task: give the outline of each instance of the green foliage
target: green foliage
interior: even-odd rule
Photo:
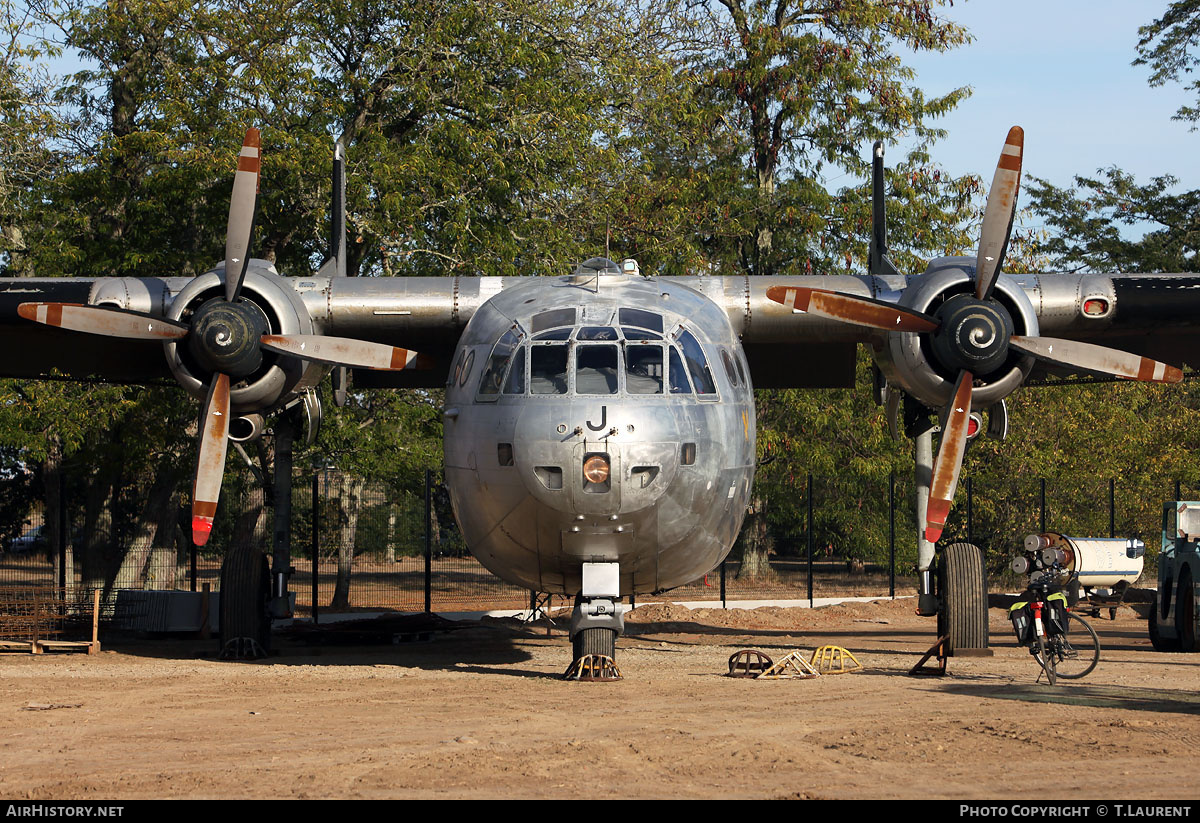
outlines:
[[[1102,171],[1103,178],[1076,177],[1074,187],[1062,189],[1036,177],[1028,188],[1032,212],[1045,221],[1046,234],[1030,243],[1029,254],[1043,256],[1055,270],[1104,272],[1194,272],[1200,270],[1200,190],[1177,193],[1167,191],[1178,182],[1171,176],[1154,177],[1148,185],[1138,185],[1132,176],[1114,167]],[[1133,235],[1147,224],[1153,225],[1140,238]]]
[[[723,0],[718,4],[664,3],[661,14],[671,24],[682,76],[692,82],[691,96],[682,96],[671,133],[689,136],[680,147],[650,143],[645,174],[672,213],[690,217],[677,228],[692,235],[700,263],[708,268],[757,274],[836,273],[864,260],[869,206],[861,188],[834,192],[827,181],[869,174],[868,146],[876,139],[894,140],[901,132],[916,140],[916,149],[891,175],[902,239],[915,241],[912,252],[940,254],[962,241],[956,234],[973,181],[955,181],[929,165],[928,145],[942,133],[928,122],[952,109],[968,92],[965,88],[931,100],[911,84],[914,75],[896,56],[900,44],[915,50],[945,50],[966,42],[966,31],[934,14],[935,3],[840,1],[798,6],[784,0]],[[913,209],[906,208],[913,188],[920,191]]]
[[[1160,86],[1170,82],[1182,82],[1200,66],[1200,54],[1196,53],[1200,40],[1200,0],[1175,0],[1168,7],[1163,16],[1138,30],[1139,40],[1137,44],[1138,58],[1133,61],[1133,65],[1148,65],[1153,70],[1149,82],[1151,86]],[[1185,104],[1179,108],[1174,119],[1195,122],[1200,121],[1200,106]],[[1195,93],[1200,101],[1200,80],[1192,80],[1184,86],[1186,92]]]

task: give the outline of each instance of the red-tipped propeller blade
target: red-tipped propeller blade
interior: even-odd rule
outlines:
[[[772,301],[826,318],[887,331],[912,332],[927,332],[935,330],[939,323],[934,317],[887,302],[820,289],[801,287],[773,286],[767,290],[766,295]]]
[[[128,339],[157,339],[161,340],[180,339],[187,335],[189,329],[186,325],[145,314],[121,309],[66,303],[31,302],[18,305],[18,314],[25,319],[51,326],[82,332]]]
[[[418,353],[405,349],[366,341],[317,335],[264,335],[260,339],[264,348],[312,361],[330,363],[338,365],[381,370],[401,370],[407,368],[419,368]]]
[[[193,542],[198,546],[204,546],[210,537],[220,492],[228,443],[230,396],[230,384],[228,375],[216,374],[210,386],[201,425],[197,465],[192,500],[192,520]]]
[[[958,482],[967,439],[971,408],[973,375],[966,371],[961,371],[956,385],[954,398],[947,410],[938,451],[934,464],[927,511],[927,524],[925,539],[934,544],[940,539],[953,499]]]
[[[1009,130],[988,195],[983,222],[976,266],[976,298],[982,300],[990,296],[1004,259],[1014,218],[1022,164],[1023,144],[1023,130],[1016,125]]]
[[[1011,336],[1010,343],[1012,347],[1045,361],[1088,371],[1112,375],[1137,381],[1175,383],[1182,381],[1183,374],[1179,368],[1149,358],[1119,350],[1078,341],[1040,337]]]
[[[225,296],[228,301],[233,302],[239,293],[245,273],[246,261],[250,244],[259,183],[260,157],[260,134],[257,128],[248,128],[239,157],[231,199],[227,230],[225,269]]]

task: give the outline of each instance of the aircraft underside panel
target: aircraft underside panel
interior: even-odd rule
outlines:
[[[775,343],[763,344],[743,343],[754,387],[759,389],[778,388],[855,388],[857,343]]]

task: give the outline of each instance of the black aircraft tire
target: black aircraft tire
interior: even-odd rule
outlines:
[[[1159,629],[1161,618],[1161,605],[1156,591],[1148,621],[1148,630],[1149,638],[1155,651],[1162,652],[1179,652],[1179,642],[1177,637],[1168,638],[1161,635]]]
[[[938,636],[948,636],[946,654],[953,655],[955,649],[982,649],[988,647],[988,606],[986,572],[982,551],[971,543],[952,543],[942,550],[938,568],[938,591],[940,602],[938,617]]]
[[[265,653],[270,650],[271,622],[268,610],[270,592],[270,577],[267,559],[259,549],[242,547],[231,549],[224,559],[221,570],[220,611],[220,638],[222,649],[231,639],[246,638],[256,640]]]
[[[617,632],[607,628],[592,628],[580,630],[573,639],[573,652],[575,661],[587,655],[602,655],[615,659],[615,649]]]
[[[1197,652],[1197,638],[1195,628],[1196,606],[1192,572],[1190,568],[1186,568],[1180,573],[1176,598],[1176,631],[1179,647],[1179,651],[1188,653]]]

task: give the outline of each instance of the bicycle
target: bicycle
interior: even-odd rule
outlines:
[[[1050,685],[1055,685],[1058,678],[1079,679],[1093,671],[1099,660],[1100,646],[1097,634],[1086,620],[1070,611],[1062,587],[1054,582],[1062,576],[1063,567],[1056,562],[1032,580],[1026,592],[1030,599],[1016,602],[1008,611],[1020,644],[1029,646],[1030,653],[1037,660]]]

